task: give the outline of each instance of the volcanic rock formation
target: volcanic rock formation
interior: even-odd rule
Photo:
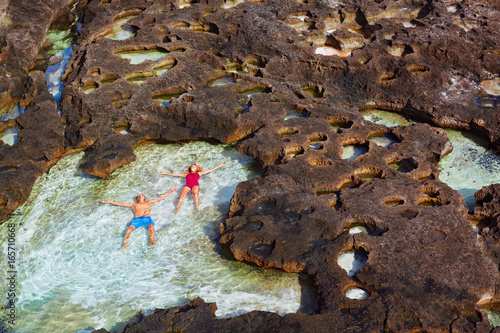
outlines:
[[[500,6],[496,1],[373,1],[219,0],[201,1],[127,0],[53,1],[47,13],[24,11],[22,19],[15,15],[27,1],[10,2],[1,34],[2,69],[12,68],[0,82],[2,105],[11,105],[19,99],[29,109],[20,118],[1,123],[1,129],[18,125],[21,139],[11,147],[0,144],[2,190],[0,204],[2,221],[27,198],[34,183],[63,153],[76,149],[86,149],[85,172],[102,178],[135,159],[133,147],[144,142],[180,142],[192,140],[239,141],[238,151],[255,157],[264,168],[264,176],[238,185],[227,219],[220,224],[221,243],[229,247],[235,258],[261,266],[311,274],[317,287],[319,307],[316,314],[290,314],[283,317],[260,311],[225,320],[215,319],[215,306],[196,299],[189,305],[160,311],[126,327],[126,332],[275,331],[484,331],[493,330],[479,304],[493,308],[497,299],[498,262],[491,253],[498,254],[495,195],[478,193],[478,202],[484,206],[471,218],[460,194],[439,181],[438,161],[453,149],[444,131],[430,125],[470,130],[487,138],[493,147],[500,151],[498,79],[500,72],[499,50]],[[43,69],[48,60],[43,34],[54,22],[71,22],[71,14],[80,10],[82,27],[64,77],[65,84],[59,113],[39,71],[29,76],[30,70]],[[391,128],[365,120],[360,112],[370,108],[398,112],[428,124]],[[351,277],[336,264],[339,253],[348,250],[362,251],[369,258],[364,268]],[[29,52],[16,52],[23,26],[18,22],[36,22],[40,28],[23,39]],[[395,142],[385,148],[370,140],[378,136],[388,136]],[[489,221],[478,237],[469,219]],[[360,288],[366,299],[350,299],[345,293],[351,288]],[[358,149],[360,156],[347,158],[347,149]],[[349,233],[353,227],[364,228],[366,233]]]

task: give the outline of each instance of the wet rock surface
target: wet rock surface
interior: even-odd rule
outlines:
[[[44,74],[38,71],[32,74],[26,85],[26,91],[22,102],[27,104],[27,110],[17,118],[3,123],[2,126],[9,127],[16,127],[20,129],[18,141],[12,147],[0,141],[0,219],[3,220],[22,203],[27,200],[35,183],[58,159],[66,150],[64,134],[64,127],[53,96],[47,90]]]
[[[82,27],[64,77],[66,83],[61,102],[62,119],[39,71],[27,77],[45,43],[43,34],[53,22],[66,21],[74,3],[54,2],[50,13],[37,23],[42,26],[28,42],[30,49],[17,63],[9,41],[20,33],[3,31],[2,65],[16,69],[1,82],[3,106],[18,98],[29,109],[17,119],[2,123],[3,128],[17,126],[21,129],[19,142],[11,147],[0,143],[2,167],[0,174],[2,220],[27,198],[35,181],[63,154],[74,149],[86,149],[84,172],[102,178],[134,160],[133,146],[149,141],[164,143],[194,140],[239,141],[238,151],[255,157],[264,167],[264,176],[238,185],[227,219],[220,225],[221,243],[228,247],[236,259],[262,266],[310,274],[318,290],[319,307],[315,314],[291,314],[281,317],[272,313],[255,312],[229,319],[217,319],[214,314],[216,306],[197,299],[187,306],[158,311],[127,327],[125,332],[164,331],[313,331],[489,331],[493,330],[480,308],[486,298],[491,309],[497,300],[498,262],[491,253],[498,254],[496,187],[478,192],[475,219],[489,222],[478,234],[473,230],[462,196],[439,181],[438,161],[453,149],[443,130],[424,124],[390,128],[365,120],[359,111],[375,108],[399,112],[435,126],[468,129],[485,137],[499,151],[499,97],[483,80],[499,80],[499,6],[496,2],[362,1],[236,1],[97,0],[80,2]],[[368,257],[365,267],[350,277],[337,263],[338,255],[345,250],[362,250]],[[385,148],[371,139],[388,135],[393,142]],[[351,290],[364,296],[353,299]],[[35,12],[28,20],[39,20]]]

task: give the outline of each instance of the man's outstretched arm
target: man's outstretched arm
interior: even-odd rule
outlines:
[[[103,203],[109,203],[114,205],[128,207],[132,207],[133,205],[133,203],[125,203],[114,201],[108,200],[110,199],[106,199],[101,202]]]
[[[168,192],[161,195],[154,199],[147,201],[152,204],[153,204],[159,201],[164,199],[172,193],[176,191],[177,189],[176,187]]]

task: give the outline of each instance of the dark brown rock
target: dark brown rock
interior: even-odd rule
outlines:
[[[26,92],[23,98],[28,110],[16,119],[9,121],[20,129],[18,142],[11,147],[0,141],[0,159],[1,163],[0,180],[0,219],[4,220],[7,216],[28,199],[31,189],[35,183],[59,158],[65,151],[64,128],[54,99],[47,89],[44,74],[38,71],[32,74],[26,86]]]
[[[221,241],[240,261],[311,275],[318,289],[318,313],[280,315],[256,311],[230,319],[216,319],[216,306],[195,298],[189,305],[159,311],[126,328],[125,332],[163,331],[209,332],[450,331],[492,331],[480,307],[497,308],[498,244],[496,189],[492,187],[477,194],[481,206],[471,218],[461,196],[439,181],[438,161],[452,149],[444,131],[426,124],[390,128],[364,120],[360,112],[371,107],[398,112],[433,125],[471,130],[487,138],[494,147],[500,148],[498,97],[484,91],[479,82],[498,74],[499,10],[497,2],[377,1],[320,1],[304,2],[288,0],[234,3],[220,0],[193,2],[180,10],[179,2],[135,0],[89,1],[82,15],[83,26],[64,78],[66,83],[61,106],[63,118],[59,118],[55,102],[46,90],[43,75],[36,71],[25,86],[25,82],[38,57],[46,65],[44,33],[51,24],[63,22],[70,16],[69,2],[44,2],[36,14],[26,10],[27,1],[12,2],[11,12],[37,27],[32,31],[12,23],[1,32],[3,80],[0,84],[0,105],[9,105],[22,97],[29,110],[18,119],[0,125],[21,127],[20,142],[11,148],[0,144],[1,220],[26,199],[35,181],[68,149],[86,148],[85,172],[102,178],[135,159],[133,146],[150,141],[165,143],[193,140],[239,141],[238,150],[256,158],[264,168],[264,176],[238,185],[228,217],[221,226]],[[336,263],[340,252],[355,249],[368,254],[367,265],[352,278]],[[165,58],[134,64],[119,55],[127,51],[151,51],[164,52]],[[105,38],[117,21],[134,31],[134,37],[123,41]],[[359,145],[366,153],[350,161],[341,156],[346,145]],[[344,292],[354,286],[365,289],[371,295],[364,300],[349,299]],[[388,134],[397,142],[386,148],[369,141],[372,137]],[[479,240],[468,218],[481,220]],[[349,228],[362,225],[368,233],[349,235]],[[213,84],[221,77],[230,80],[224,85]],[[319,46],[329,55],[317,54]],[[296,118],[283,120],[294,111]],[[64,133],[70,146],[64,147]]]

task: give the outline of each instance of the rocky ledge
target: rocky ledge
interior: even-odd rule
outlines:
[[[35,181],[65,153],[78,148],[86,150],[86,163],[82,171],[102,178],[135,159],[133,147],[145,142],[169,143],[193,140],[238,141],[237,150],[256,158],[263,166],[264,176],[238,185],[227,219],[220,224],[221,243],[228,247],[236,259],[262,266],[309,274],[317,287],[319,307],[314,314],[295,313],[281,317],[273,313],[255,312],[229,319],[216,319],[214,306],[196,298],[190,305],[163,310],[127,326],[125,332],[276,331],[316,332],[335,331],[494,331],[481,308],[497,309],[498,249],[496,186],[477,192],[478,208],[470,215],[460,194],[439,181],[438,161],[453,149],[444,131],[434,126],[469,130],[487,138],[494,149],[500,150],[498,77],[500,73],[499,39],[500,7],[496,1],[304,1],[238,1],[97,0],[75,2],[53,2],[49,16],[27,11],[21,20],[39,23],[43,32],[56,22],[71,22],[71,7],[81,12],[82,27],[64,77],[65,83],[59,114],[40,71],[50,61],[44,50],[49,46],[38,31],[25,40],[31,51],[18,60],[9,43],[20,22],[13,9],[22,10],[21,1],[9,3],[6,14],[10,20],[2,30],[2,68],[16,68],[15,79],[0,82],[4,106],[16,96],[29,109],[20,118],[0,123],[2,129],[18,126],[20,141],[12,146],[0,144],[1,220],[26,200]],[[368,109],[390,110],[427,123],[389,128],[363,119],[362,112]],[[368,258],[365,267],[351,277],[336,263],[340,252],[356,251]],[[346,157],[344,151],[350,145],[365,152],[355,159]],[[373,137],[390,136],[393,145],[385,147],[375,144]],[[357,287],[365,299],[350,299],[345,293]]]

